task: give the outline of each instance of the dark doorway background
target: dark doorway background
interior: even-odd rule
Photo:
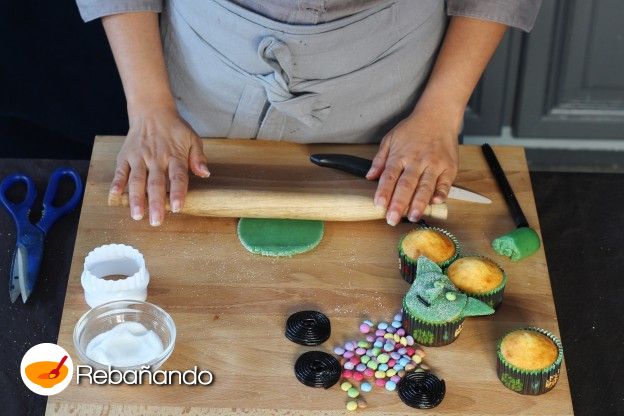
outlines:
[[[52,1],[18,1],[0,0],[0,90],[0,158],[44,158],[89,159],[94,134],[125,134],[127,130],[126,106],[120,81],[100,21],[83,24],[74,0]]]

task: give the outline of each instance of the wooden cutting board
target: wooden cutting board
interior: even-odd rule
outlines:
[[[87,414],[128,415],[190,415],[244,413],[248,414],[333,415],[344,414],[345,393],[336,386],[328,390],[307,388],[297,381],[292,370],[295,359],[305,351],[318,349],[330,352],[334,346],[358,337],[358,326],[362,319],[388,320],[395,314],[409,285],[400,278],[397,268],[396,245],[401,235],[411,229],[409,223],[390,228],[383,220],[363,222],[327,222],[323,240],[314,251],[290,258],[269,258],[250,254],[238,243],[235,219],[197,217],[168,213],[163,227],[151,228],[146,220],[133,222],[126,209],[106,206],[107,191],[122,137],[98,137],[94,146],[69,279],[58,342],[78,363],[71,338],[75,323],[87,309],[79,279],[86,253],[104,243],[126,243],[142,251],[151,275],[147,299],[170,312],[178,328],[175,351],[162,368],[166,370],[185,370],[194,366],[211,370],[216,378],[212,386],[101,386],[72,383],[65,391],[48,399],[47,415]],[[460,171],[455,183],[490,197],[494,203],[486,205],[449,201],[449,220],[430,222],[447,228],[461,240],[464,251],[493,257],[504,267],[509,277],[504,303],[493,317],[468,318],[460,338],[448,347],[427,348],[425,361],[448,385],[444,403],[427,414],[456,415],[533,414],[564,415],[573,414],[565,364],[555,390],[541,396],[523,396],[506,389],[496,377],[495,343],[498,338],[511,329],[527,325],[538,326],[559,334],[544,250],[516,264],[496,255],[489,246],[491,240],[515,227],[478,146],[460,146]],[[245,181],[315,187],[319,189],[352,189],[370,191],[371,184],[340,172],[311,166],[307,158],[310,153],[347,153],[368,157],[375,155],[374,145],[297,145],[277,142],[205,140],[205,147],[214,179],[226,172]],[[332,324],[332,337],[318,348],[303,347],[287,341],[283,334],[285,320],[290,313],[305,309],[318,309],[328,314]],[[510,147],[494,148],[531,225],[539,232],[539,224],[523,149]],[[377,389],[365,395],[370,407],[360,413],[398,415],[414,412],[400,401],[395,393]]]

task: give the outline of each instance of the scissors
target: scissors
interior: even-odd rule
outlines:
[[[77,205],[81,198],[83,190],[83,184],[79,174],[74,168],[62,167],[57,169],[51,174],[43,200],[43,209],[41,218],[36,224],[32,224],[29,218],[29,214],[37,194],[34,182],[31,177],[20,173],[14,173],[4,178],[0,184],[0,200],[9,214],[13,217],[17,230],[17,240],[12,262],[9,284],[9,292],[12,303],[21,295],[24,304],[32,292],[37,281],[43,253],[43,245],[47,232],[58,219],[73,210]],[[74,194],[64,205],[54,206],[53,202],[57,193],[59,182],[65,176],[71,178],[75,186]],[[14,203],[7,198],[6,193],[13,185],[20,182],[26,184],[26,196],[22,202]]]

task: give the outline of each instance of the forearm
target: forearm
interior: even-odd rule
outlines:
[[[118,14],[105,17],[102,20],[115,60],[122,82],[127,101],[129,116],[142,111],[147,107],[156,106],[175,108],[175,104],[170,89],[162,49],[157,14],[152,12]]]
[[[445,117],[459,133],[461,127],[465,108],[470,97],[486,66],[501,40],[508,26],[499,23],[464,17],[454,16],[451,20],[430,77],[416,107],[416,111],[426,109],[428,113],[436,114],[440,117]]]

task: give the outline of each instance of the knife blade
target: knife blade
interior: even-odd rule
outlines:
[[[372,162],[371,160],[355,156],[343,154],[313,154],[309,156],[311,162],[319,166],[332,168],[346,172],[365,179],[366,174],[370,169]],[[484,204],[490,204],[492,201],[488,198],[475,192],[462,188],[456,186],[452,186],[448,194],[448,198],[470,202]]]

